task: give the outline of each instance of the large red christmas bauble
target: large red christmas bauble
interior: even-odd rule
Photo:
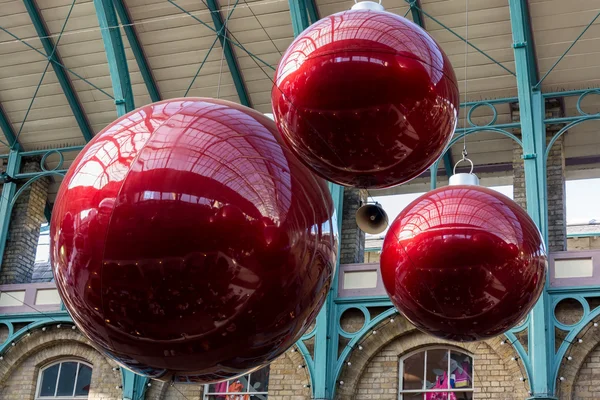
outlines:
[[[365,188],[384,188],[404,183],[418,176],[440,157],[456,127],[459,98],[456,78],[447,57],[430,35],[417,25],[397,15],[382,11],[351,10],[332,15],[319,21],[300,34],[283,55],[277,70],[275,84],[272,90],[272,104],[275,120],[284,139],[293,152],[310,168],[322,177],[341,185]]]
[[[482,340],[501,334],[519,323],[533,307],[544,287],[546,272],[546,257],[542,238],[536,226],[524,210],[507,197],[490,189],[476,186],[449,186],[429,192],[408,205],[395,220],[386,235],[381,256],[381,272],[385,287],[392,301],[401,313],[418,328],[435,336],[455,341],[469,341]]]
[[[132,371],[163,380],[176,376],[190,376],[197,382],[211,382],[237,376],[267,364],[292,346],[309,327],[325,300],[335,266],[337,245],[332,219],[334,208],[326,183],[315,176],[284,148],[274,122],[256,111],[226,101],[187,98],[174,99],[145,106],[117,120],[96,136],[81,152],[69,170],[58,193],[51,221],[51,254],[54,274],[62,299],[78,327],[107,354]]]

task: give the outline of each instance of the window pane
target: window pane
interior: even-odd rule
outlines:
[[[447,372],[448,370],[448,350],[438,349],[434,350],[427,350],[427,368],[426,383],[427,389],[447,389],[449,388]]]
[[[249,392],[268,392],[268,385],[269,381],[270,367],[266,367],[261,369],[255,372],[251,373],[250,380],[250,385]]]
[[[473,392],[444,392],[426,391],[428,392],[412,393],[402,393],[401,400],[473,400]]]
[[[473,388],[472,377],[472,358],[468,355],[452,351],[451,353],[450,380],[451,386],[458,389]]]
[[[84,396],[89,394],[92,372],[91,368],[83,364],[79,364],[79,371],[76,386],[75,396]]]
[[[424,366],[425,358],[425,353],[424,351],[413,355],[404,360],[403,368],[402,385],[402,390],[414,390],[423,389]]]
[[[72,396],[74,391],[75,379],[77,368],[78,363],[74,362],[65,362],[61,364],[61,368],[57,392],[57,396]]]
[[[41,387],[39,396],[54,396],[59,367],[59,364],[57,364],[43,371]]]

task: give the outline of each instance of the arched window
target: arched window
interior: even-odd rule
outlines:
[[[266,400],[268,397],[268,385],[270,368],[268,366],[259,370],[235,379],[215,384],[206,385],[204,392],[204,400]]]
[[[84,362],[76,360],[65,360],[46,366],[40,371],[38,379],[38,386],[36,392],[36,399],[66,399],[87,399],[90,387],[92,372],[92,366]]]
[[[472,400],[474,387],[473,364],[473,358],[468,354],[452,348],[433,347],[408,354],[400,359],[400,365],[399,400]]]

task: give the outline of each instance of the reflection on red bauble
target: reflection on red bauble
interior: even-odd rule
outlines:
[[[133,372],[164,380],[177,376],[191,376],[197,382],[211,382],[238,376],[269,363],[295,343],[314,320],[325,299],[335,267],[337,240],[332,222],[333,203],[325,182],[312,174],[284,146],[273,121],[253,110],[223,100],[184,98],[147,105],[117,120],[94,138],[79,155],[65,177],[57,197],[51,223],[51,253],[54,275],[63,301],[78,327],[102,350]]]
[[[487,188],[467,185],[444,187],[425,194],[406,207],[391,225],[384,242],[381,257],[381,271],[385,287],[392,301],[401,313],[418,328],[437,337],[457,341],[470,341],[481,340],[501,334],[519,323],[533,307],[544,287],[546,272],[546,256],[542,237],[534,223],[524,210],[506,196]]]
[[[272,90],[272,104],[275,120],[286,143],[299,158],[317,174],[340,185],[368,188],[384,188],[404,183],[418,176],[439,158],[450,139],[456,127],[459,98],[456,77],[446,56],[430,35],[417,25],[397,15],[383,11],[351,10],[332,15],[317,22],[297,37],[284,54],[277,69],[275,85]]]

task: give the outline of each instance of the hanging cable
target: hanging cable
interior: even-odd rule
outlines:
[[[224,33],[223,31],[223,36],[224,40],[222,42],[222,48],[220,64],[219,76],[217,88],[217,99],[220,99],[220,92],[222,77],[224,58],[225,52],[225,48],[227,45],[227,34],[228,30],[227,27],[229,19],[230,18],[227,18],[224,23],[223,27]],[[229,9],[230,5],[230,0],[228,0],[227,8],[228,7]]]
[[[468,71],[468,44],[469,34],[468,30],[469,26],[469,20],[468,16],[469,12],[469,0],[465,0],[465,38],[464,44],[465,42],[464,71],[464,84],[465,94],[464,96],[465,100],[465,104],[468,100],[468,81],[467,77]],[[463,137],[463,148],[462,152],[463,160],[467,158],[468,153],[467,152],[466,133]],[[463,129],[467,129],[468,120],[467,116],[468,114],[466,109],[463,111],[464,115]]]

